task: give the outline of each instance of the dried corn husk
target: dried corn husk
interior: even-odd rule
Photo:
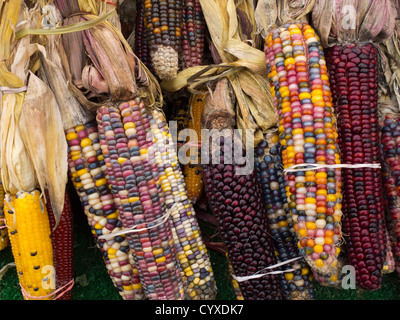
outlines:
[[[37,184],[37,180],[33,164],[25,147],[20,133],[19,120],[25,95],[24,89],[26,82],[26,76],[30,58],[37,49],[31,45],[29,36],[15,43],[12,28],[22,21],[25,14],[27,14],[27,9],[22,1],[15,0],[13,1],[0,1],[0,8],[1,17],[0,22],[1,41],[0,48],[0,86],[12,89],[12,90],[0,95],[1,101],[0,139],[1,137],[0,152],[1,177],[5,191],[10,194],[15,194],[20,190],[33,191]],[[29,23],[25,20],[24,24]]]
[[[3,55],[8,56],[0,72],[0,85],[15,89],[16,93],[8,92],[2,98],[2,115],[0,125],[1,149],[1,161],[3,186],[7,193],[14,195],[21,191],[30,192],[36,189],[49,190],[57,225],[63,209],[65,190],[67,179],[67,147],[57,104],[49,88],[30,71],[31,66],[35,71],[38,67],[38,53],[46,54],[43,46],[33,42],[33,37],[26,36],[17,41],[10,36],[7,38],[9,51]],[[21,13],[18,21],[14,19],[15,32],[19,33],[21,28],[29,28],[36,27],[39,22],[38,7],[29,10],[22,1],[8,1],[1,9],[5,12],[11,8]],[[3,16],[1,21],[10,23],[6,16]],[[10,66],[7,71],[7,61]]]
[[[64,202],[65,189],[67,182],[68,162],[67,164],[68,152],[68,148],[64,132],[63,125],[58,107],[57,102],[50,88],[34,74],[30,73],[29,80],[19,123],[21,135],[27,150],[33,162],[39,185],[41,190],[48,190],[57,224],[63,210]]]
[[[85,124],[94,119],[94,114],[89,112],[87,109],[83,108],[77,99],[70,93],[67,82],[62,70],[61,58],[60,56],[62,53],[65,57],[65,52],[63,52],[63,48],[55,37],[51,36],[46,46],[47,57],[42,54],[40,55],[41,63],[41,70],[40,74],[42,79],[52,90],[58,105],[62,118],[62,120],[64,131],[74,127]]]
[[[307,22],[307,15],[313,10],[316,0],[259,0],[255,12],[255,18],[257,26],[257,32],[261,33],[262,37],[265,39],[271,30],[289,21],[302,21]]]
[[[99,107],[111,101],[126,100],[140,96],[149,107],[162,108],[162,96],[160,87],[156,79],[141,62],[136,56],[118,28],[107,20],[117,12],[113,9],[100,16],[83,13],[63,20],[63,26],[49,29],[32,29],[24,30],[18,36],[29,34],[48,35],[61,35],[62,42],[64,47],[65,55],[60,55],[65,76],[69,85],[70,90],[82,106],[93,112]],[[58,1],[54,4],[66,5],[66,1]],[[72,11],[65,7],[60,7],[65,11]],[[73,24],[67,25],[73,20]]]
[[[347,43],[362,42],[373,42],[378,43],[390,37],[393,32],[395,24],[394,7],[391,0],[333,0],[328,1],[322,0],[317,0],[312,13],[312,20],[315,28],[320,36],[321,44],[325,47],[333,46],[338,44],[342,45]]]
[[[380,49],[381,64],[383,68],[383,72],[386,82],[388,88],[385,91],[385,88],[380,88],[383,93],[391,97],[396,99],[396,105],[398,110],[400,110],[400,41],[399,37],[400,33],[400,21],[396,20],[396,24],[395,28],[391,37],[380,44]]]
[[[234,0],[200,0],[203,12],[215,51],[222,62],[214,65],[188,68],[179,73],[175,79],[161,81],[161,87],[168,91],[177,91],[185,87],[191,92],[195,92],[210,89],[218,81],[223,78],[228,79],[236,97],[236,126],[243,130],[254,130],[255,138],[254,144],[258,144],[263,138],[263,131],[275,124],[277,120],[277,116],[272,101],[269,85],[266,81],[266,69],[264,52],[256,47],[257,43],[257,36],[253,5],[239,0],[237,6]]]

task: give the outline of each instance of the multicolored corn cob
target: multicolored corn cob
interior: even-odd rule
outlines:
[[[51,237],[53,249],[53,253],[56,282],[56,290],[61,290],[57,294],[58,300],[71,300],[72,296],[72,287],[73,283],[71,282],[74,278],[74,245],[73,222],[73,213],[72,211],[68,192],[66,191],[64,199],[64,207],[57,227],[55,228],[56,223],[48,191],[45,192],[46,200],[46,206],[49,217],[51,231],[52,231]]]
[[[135,54],[151,72],[152,69],[150,54],[149,48],[147,44],[146,35],[146,28],[144,23],[145,1],[143,0],[138,0],[136,4],[137,8],[137,11],[135,23],[135,51],[134,49]]]
[[[144,103],[139,98],[114,106],[102,107],[97,110],[97,120],[101,146],[105,159],[110,187],[121,218],[124,229],[134,229],[129,231],[127,238],[136,263],[141,281],[147,298],[156,300],[165,299],[182,299],[184,295],[182,280],[180,276],[180,270],[176,255],[170,220],[164,218],[167,214],[162,186],[159,178],[157,165],[154,159],[154,145],[152,140],[149,120]]]
[[[10,240],[9,240],[7,227],[5,223],[5,216],[4,212],[5,208],[4,209],[5,192],[2,185],[2,183],[0,180],[0,250],[4,249],[10,245]]]
[[[86,124],[77,126],[66,131],[66,138],[69,146],[68,155],[68,161],[71,179],[79,197],[93,235],[96,240],[96,244],[102,254],[106,267],[111,278],[121,297],[125,300],[140,300],[144,299],[143,289],[138,274],[136,266],[130,259],[130,253],[128,241],[125,235],[117,235],[108,239],[99,239],[100,236],[107,235],[113,232],[118,232],[122,227],[122,222],[106,178],[106,166],[100,143],[98,130],[95,122],[90,122]]]
[[[395,267],[398,274],[400,274],[400,137],[400,117],[386,116],[381,127],[381,144],[382,166],[383,178],[385,190],[385,196],[387,212],[387,227],[389,231],[395,262]]]
[[[289,207],[297,237],[301,255],[305,257],[313,271],[327,275],[333,282],[337,282],[338,266],[339,242],[341,238],[341,173],[339,169],[329,168],[330,165],[340,164],[339,150],[337,146],[337,135],[332,100],[324,55],[319,39],[312,27],[306,24],[293,24],[287,23],[269,34],[265,48],[267,65],[273,98],[279,115],[279,139],[282,149],[282,159],[288,185],[286,189]],[[299,171],[295,172],[288,170],[295,165],[302,165]],[[308,164],[317,164],[326,167],[318,169],[311,168]]]
[[[200,2],[199,0],[183,0],[183,14],[182,37],[182,50],[184,62],[184,68],[196,66],[201,65],[203,61],[204,48],[205,40],[205,32],[206,26]]]
[[[338,246],[341,235],[341,179],[340,170],[329,168],[329,165],[341,164],[337,144],[337,135],[328,75],[323,51],[315,31],[309,25],[292,24],[288,23],[275,30],[268,36],[265,50],[271,90],[279,116],[279,138],[282,149],[282,159],[285,170],[295,165],[305,165],[299,172],[288,172],[286,176],[288,182],[287,197],[301,253],[312,268],[320,273],[332,275],[332,281],[336,281],[338,272],[337,259],[340,250]],[[306,166],[310,164],[317,164],[328,167],[316,170]]]
[[[152,64],[156,74],[161,79],[172,79],[176,77],[179,67],[179,59],[178,55],[180,51],[182,34],[182,0],[175,1],[173,0],[168,1],[164,0],[153,1],[145,0],[144,24],[146,29],[146,33],[147,43],[149,47]]]
[[[203,193],[204,188],[202,170],[200,163],[201,157],[200,148],[201,150],[201,115],[204,108],[204,105],[207,94],[195,94],[191,96],[189,111],[190,116],[187,128],[196,132],[198,141],[190,141],[190,143],[199,144],[188,148],[187,154],[189,158],[189,163],[184,166],[184,173],[189,199],[193,202],[191,203],[196,203],[198,199],[200,199]]]
[[[14,197],[6,196],[5,206],[6,210],[6,222],[8,227],[12,250],[24,299],[29,300],[37,299],[44,300],[52,300],[52,292],[55,290],[55,273],[53,261],[53,253],[52,242],[50,236],[51,231],[48,214],[44,202],[40,199],[41,195],[39,191],[36,190],[32,192],[20,192]]]
[[[341,152],[341,159],[344,164],[380,164],[380,139],[378,117],[378,58],[376,50],[373,44],[349,44],[344,46],[334,46],[326,50],[330,78],[333,95],[333,102],[338,121],[339,144]],[[380,168],[346,168],[342,170],[343,182],[343,232],[346,236],[346,248],[350,264],[356,268],[356,284],[365,290],[375,290],[380,288],[382,283],[382,270],[386,254],[386,241],[384,211],[383,188]]]
[[[289,210],[286,194],[286,188],[287,184],[283,172],[283,168],[278,131],[265,134],[265,139],[258,146],[255,150],[255,170],[262,190],[263,202],[266,208],[266,212],[271,235],[276,249],[278,262],[282,262],[299,257],[300,255],[292,220]],[[284,297],[288,300],[309,300],[314,298],[314,291],[311,281],[311,274],[309,266],[303,258],[282,266],[282,270],[295,269],[293,272],[285,272],[282,276],[282,284]]]
[[[176,254],[180,264],[181,270],[181,274],[184,284],[186,299],[195,300],[213,300],[216,296],[216,290],[215,281],[210,259],[208,255],[207,249],[202,239],[201,232],[192,203],[189,199],[184,178],[179,163],[173,140],[164,116],[161,112],[154,110],[149,116],[155,147],[155,158],[159,171],[160,181],[165,195],[165,199],[167,210],[171,210],[170,218],[175,242]]]

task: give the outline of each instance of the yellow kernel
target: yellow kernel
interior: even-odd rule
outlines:
[[[319,259],[315,260],[315,265],[318,267],[322,268],[324,265],[324,263],[322,259]]]
[[[321,245],[315,245],[314,247],[314,251],[318,253],[322,253],[323,251],[323,246]]]
[[[88,146],[92,145],[92,141],[88,138],[84,138],[81,142],[81,147],[84,148]]]
[[[95,183],[97,187],[101,186],[106,184],[107,182],[105,178],[101,178],[103,179],[96,180],[96,181]]]
[[[135,125],[133,122],[128,122],[124,124],[124,128],[125,130],[130,129],[135,129],[136,126]]]
[[[71,132],[67,134],[66,137],[67,140],[72,140],[78,138],[78,136],[75,132]]]
[[[290,281],[291,280],[293,279],[294,275],[293,273],[285,273],[284,275],[286,280]]]
[[[157,263],[161,263],[166,261],[166,257],[164,256],[159,258],[158,258],[154,261]]]
[[[117,161],[118,161],[119,164],[121,164],[125,162],[125,161],[129,161],[128,160],[127,158],[119,157]]]

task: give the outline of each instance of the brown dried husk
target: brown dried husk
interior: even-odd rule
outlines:
[[[41,78],[52,90],[57,102],[62,118],[64,131],[77,126],[85,124],[94,119],[94,114],[89,112],[87,109],[83,108],[77,99],[73,96],[69,90],[67,82],[62,69],[60,54],[63,53],[63,48],[54,36],[49,36],[46,45],[46,49],[47,57],[42,54],[40,55],[41,63],[41,70],[40,74]]]
[[[387,91],[385,91],[385,88],[381,88],[383,92],[391,97],[396,99],[397,103],[397,108],[400,109],[400,41],[399,37],[400,33],[400,21],[396,20],[396,25],[393,33],[391,37],[385,41],[380,44],[380,52],[381,64],[383,68],[383,74],[386,81]]]
[[[121,100],[128,100],[140,96],[149,108],[161,108],[163,103],[161,89],[156,79],[136,56],[118,28],[107,20],[116,13],[115,8],[100,16],[81,13],[76,15],[79,21],[73,24],[49,29],[26,29],[19,33],[20,37],[30,34],[45,36],[59,34],[62,39],[68,38],[64,44],[65,56],[60,55],[65,76],[69,85],[69,89],[80,103],[91,112],[95,112],[97,108],[105,104]],[[97,69],[96,71],[88,69],[87,65]],[[85,61],[81,61],[84,53],[86,54]],[[63,22],[71,23],[68,19]],[[82,80],[83,74],[86,78]]]
[[[373,42],[378,43],[390,37],[393,31],[395,25],[394,8],[391,0],[332,0],[328,1],[322,0],[317,0],[312,11],[312,23],[320,37],[321,43],[324,47],[328,47],[336,45],[344,45],[350,43],[354,43]]]
[[[264,39],[267,37],[270,31],[290,21],[297,22],[307,22],[307,16],[313,9],[316,0],[259,0],[255,12],[255,18],[258,32],[261,34]]]
[[[20,127],[21,137],[33,163],[38,181],[41,190],[48,190],[57,226],[63,210],[65,191],[67,180],[68,165],[67,161],[68,157],[68,148],[65,136],[61,117],[55,97],[50,89],[45,83],[32,73],[30,73],[29,80],[19,123]]]

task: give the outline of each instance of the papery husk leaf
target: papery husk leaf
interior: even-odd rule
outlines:
[[[258,49],[252,47],[247,44],[243,41],[230,38],[227,43],[227,45],[224,50],[243,62],[242,66],[251,65],[261,67],[257,69],[266,75],[267,71],[265,61],[265,53]],[[241,63],[236,62],[237,65],[241,65]]]
[[[390,37],[393,32],[394,24],[394,8],[390,0],[341,0],[327,1],[317,0],[312,13],[312,22],[318,34],[320,35],[321,43],[324,47],[329,47],[335,45],[344,45],[349,43],[380,42]]]
[[[19,123],[22,108],[25,96],[24,88],[27,77],[28,69],[32,55],[41,49],[37,44],[31,44],[31,38],[27,37],[14,42],[11,37],[1,39],[2,44],[11,51],[9,52],[3,52],[5,59],[0,62],[0,85],[5,87],[14,88],[22,91],[18,93],[7,93],[3,95],[1,108],[0,131],[0,137],[1,141],[0,148],[0,161],[3,186],[6,192],[13,195],[20,191],[30,192],[36,188],[38,183],[34,166],[22,139]],[[12,8],[20,13],[19,17],[20,21],[16,29],[17,33],[19,29],[34,23],[32,16],[33,11],[28,11],[26,5],[20,1],[11,1],[2,4],[3,13],[9,14],[8,9]],[[8,17],[2,15],[2,19],[0,22],[1,28],[7,35],[7,29],[3,26],[10,23],[17,26],[17,21],[9,20]],[[11,62],[8,70],[6,62]],[[12,7],[18,3],[20,7]],[[12,61],[7,60],[12,56]],[[8,28],[13,27],[9,24]]]
[[[228,39],[234,38],[235,39],[240,39],[239,32],[239,26],[236,9],[235,5],[234,0],[228,0],[226,5],[226,9],[228,14],[229,20],[229,24],[228,28],[229,32],[228,35]]]
[[[278,8],[276,0],[259,0],[256,7],[255,12],[255,19],[257,27],[257,32],[261,33],[262,37],[266,39],[271,29],[275,27],[278,17]]]
[[[229,37],[229,17],[226,8],[226,4],[219,6],[218,1],[210,0],[200,0],[200,2],[205,20],[214,45],[217,51],[223,62],[229,62],[234,60],[234,57],[232,57],[227,53],[224,50],[227,44]]]
[[[29,82],[22,109],[19,125],[22,138],[34,165],[40,188],[43,192],[48,189],[57,227],[63,210],[65,191],[67,181],[68,165],[67,161],[68,157],[68,146],[66,140],[62,121],[56,100],[51,90],[45,83],[32,73],[30,73]]]
[[[85,51],[85,49],[82,32],[81,31],[77,32],[69,33],[63,35],[61,38],[62,44],[65,49],[69,54],[65,55],[68,60],[69,71],[71,75],[71,79],[75,85],[80,86],[82,79],[82,71],[85,65],[87,57]],[[78,23],[81,19],[81,16],[73,16],[65,19],[64,18],[63,25],[67,26]]]
[[[86,30],[94,27],[106,21],[112,16],[116,14],[116,11],[113,9],[107,13],[94,19],[87,21],[82,21],[71,25],[65,26],[61,26],[53,29],[31,28],[24,28],[18,31],[15,36],[17,40],[28,35],[51,35],[66,34]]]

